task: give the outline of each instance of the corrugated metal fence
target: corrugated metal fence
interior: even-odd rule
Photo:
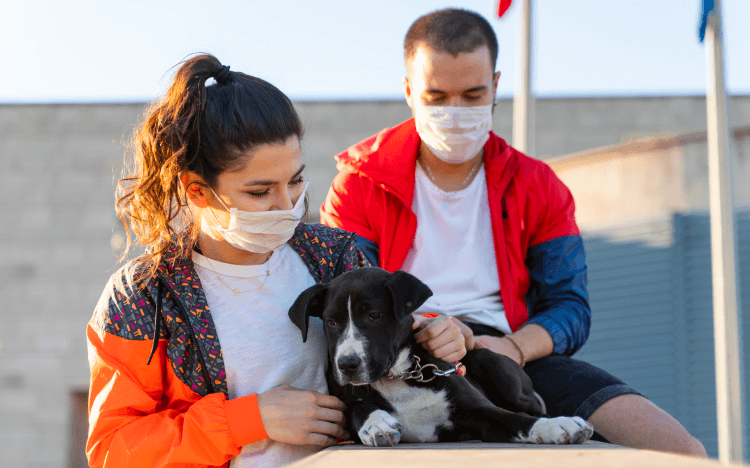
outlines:
[[[606,369],[640,391],[682,423],[690,433],[700,439],[711,456],[717,457],[717,443],[709,218],[707,214],[676,214],[671,218],[609,229],[605,231],[584,233],[589,272],[589,288],[593,319],[589,341],[575,357]],[[736,236],[738,248],[738,267],[742,338],[750,336],[750,211],[736,212]],[[744,421],[750,421],[748,370],[750,359],[750,339],[743,339]],[[746,429],[745,440],[746,459],[750,451],[750,435]]]

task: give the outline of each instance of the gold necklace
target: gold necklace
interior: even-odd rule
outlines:
[[[216,275],[220,282],[231,291],[234,295],[238,295],[243,293],[252,292],[256,291],[264,287],[270,274],[270,258],[266,261],[267,266],[267,270],[265,275],[258,275],[245,278],[252,278],[264,276],[265,277],[262,284],[258,288],[251,290],[241,291],[237,288],[232,288],[223,280],[221,276],[216,270],[212,263],[208,257],[204,256],[208,262],[211,268]]]
[[[460,186],[456,191],[462,190],[467,187],[470,180],[478,171],[482,164],[482,159],[480,159],[479,163],[475,164],[475,165],[467,176],[462,182]],[[426,164],[422,157],[419,157],[419,161],[421,166],[425,171],[431,181],[437,186],[435,178],[428,164]]]

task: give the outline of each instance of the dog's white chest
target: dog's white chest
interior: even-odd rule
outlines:
[[[438,426],[450,427],[450,407],[445,390],[435,392],[429,389],[410,386],[401,380],[383,379],[371,385],[393,406],[397,413],[396,417],[403,425],[401,440],[408,442],[436,442],[438,438],[436,432]]]

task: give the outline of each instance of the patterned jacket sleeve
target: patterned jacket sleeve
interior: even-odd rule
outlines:
[[[242,445],[267,437],[260,420],[256,394],[228,401],[223,393],[216,393],[201,397],[176,378],[167,361],[167,339],[160,340],[150,365],[145,365],[151,350],[151,336],[127,336],[108,329],[107,323],[113,315],[130,313],[121,299],[138,302],[141,313],[153,313],[153,301],[128,289],[123,296],[111,279],[87,328],[88,356],[91,373],[91,382],[89,398],[89,436],[86,450],[90,467],[177,466],[221,466],[241,450]]]
[[[343,262],[345,266],[343,271],[348,271],[353,269],[377,265],[377,262],[373,263],[368,257],[362,249],[359,243],[360,239],[364,239],[355,234],[352,234],[352,238],[348,245],[346,252],[344,254]]]

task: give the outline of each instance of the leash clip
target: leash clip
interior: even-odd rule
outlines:
[[[393,376],[388,378],[394,379],[409,380],[414,380],[425,383],[433,380],[439,376],[444,377],[455,373],[462,376],[466,374],[465,366],[459,361],[455,363],[453,367],[445,371],[441,371],[435,364],[427,364],[423,366],[420,363],[420,358],[414,354],[415,364],[415,369],[401,374],[400,376]],[[424,373],[425,370],[429,370],[433,373],[432,377],[426,379]]]

